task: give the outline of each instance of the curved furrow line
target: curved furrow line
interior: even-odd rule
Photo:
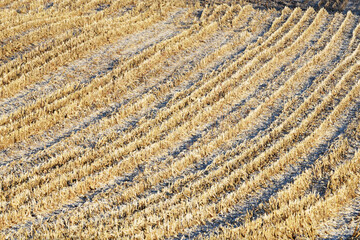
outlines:
[[[34,21],[39,21],[39,19],[50,18],[62,18],[65,16],[79,16],[90,10],[101,1],[95,0],[88,1],[80,3],[79,7],[67,12],[66,13],[62,7],[57,7],[53,0],[53,2],[55,5],[53,9],[52,7],[50,12],[45,9],[41,9],[41,11],[36,11],[36,15],[31,14],[23,15],[17,13],[13,10],[12,14],[8,14],[8,19],[2,18],[2,24],[0,24],[0,30],[3,34],[7,31],[26,26],[30,24]],[[94,12],[88,14],[97,15],[110,15],[116,11],[120,8],[128,7],[132,1],[128,0],[124,1],[119,1],[112,4],[102,12]],[[67,0],[62,2],[63,5],[72,1]],[[18,20],[20,21],[16,21],[16,17]],[[36,20],[33,19],[36,18]]]
[[[216,196],[221,191],[217,186],[213,186],[209,196],[203,198],[202,202],[196,203],[192,198],[188,203],[189,207],[185,208],[179,206],[175,209],[182,209],[192,216],[191,220],[183,217],[177,220],[175,213],[178,214],[179,210],[172,209],[173,211],[167,215],[169,220],[165,218],[161,218],[165,226],[168,224],[171,218],[171,225],[176,227],[178,231],[180,227],[189,227],[191,223],[190,222],[202,221],[200,219],[212,218],[221,212],[224,213],[229,211],[231,206],[236,203],[241,201],[245,196],[250,194],[258,188],[260,183],[264,187],[268,185],[270,177],[280,173],[277,171],[284,171],[287,165],[294,162],[298,155],[307,148],[309,144],[313,144],[315,140],[320,140],[322,137],[319,132],[325,132],[325,130],[331,129],[332,123],[339,114],[350,104],[352,99],[358,97],[359,84],[358,83],[335,109],[331,115],[321,124],[320,128],[316,130],[314,134],[310,136],[296,148],[280,158],[275,164],[270,167],[263,169],[258,175],[254,175],[249,182],[245,182],[234,191],[226,195],[226,197],[221,199],[215,203],[206,205],[210,196]],[[248,174],[246,169],[241,169],[242,171],[236,171],[231,177],[242,178],[242,175]],[[152,228],[148,236],[161,236],[162,232]],[[235,184],[237,183],[229,179],[225,179],[220,185]],[[257,169],[249,168],[250,172],[251,172]],[[200,207],[201,211],[197,212]],[[357,70],[360,66],[356,66]],[[159,222],[157,222],[157,223],[159,227]]]
[[[244,52],[244,56],[241,56],[237,61],[233,63],[224,71],[219,74],[221,79],[229,77],[234,74],[236,70],[244,66],[247,60],[252,58],[262,51],[265,47],[264,46],[270,44],[278,38],[279,34],[279,30],[270,37],[265,42],[263,38],[259,38],[255,43],[251,44],[246,48]],[[181,99],[190,95],[195,89],[203,87],[200,85],[195,85],[181,92],[170,101],[171,106]],[[289,26],[293,23],[294,19],[298,13],[294,13],[290,18],[285,27],[281,28],[281,31],[287,31]],[[217,78],[216,81],[210,85],[203,85],[207,87],[206,89],[210,89],[214,87],[214,83],[218,84],[219,80]],[[198,97],[199,96],[194,94],[192,98]],[[283,16],[288,12],[284,10]]]
[[[207,63],[203,63],[206,65],[209,64],[207,62],[209,61],[203,61]],[[238,41],[240,42],[243,41],[239,39]],[[237,45],[236,43],[235,45]],[[231,47],[230,45],[229,47]],[[204,65],[203,67],[205,67]],[[217,55],[217,54],[216,53],[216,55]],[[215,56],[215,55],[214,54],[214,56]]]
[[[129,64],[128,67],[123,67],[124,70],[127,69],[129,69],[129,66],[133,66],[134,64],[138,64],[142,62],[140,61],[145,61],[147,57],[150,54],[155,54],[156,50],[166,47],[166,45],[167,45],[172,42],[176,42],[182,39],[188,35],[192,33],[193,29],[191,29],[186,31],[185,31],[181,34],[171,39],[154,46],[151,48],[145,51],[141,55],[136,57],[129,62],[127,63]],[[107,76],[107,84],[111,86],[111,81],[110,83],[111,77]],[[123,71],[118,69],[116,69],[117,72],[122,73]],[[161,56],[158,54],[153,57],[152,58]],[[104,79],[99,79],[103,81],[102,82],[104,85],[106,82],[104,84]],[[172,51],[171,48],[167,50],[170,52]],[[78,93],[77,95],[83,95]],[[175,47],[179,45],[178,43]],[[211,27],[210,25],[210,29],[211,31]],[[200,36],[199,34],[198,37]],[[130,70],[133,71],[135,70]]]
[[[349,237],[356,221],[351,220],[359,198],[360,156],[360,17],[355,14],[329,13],[323,9],[256,9],[252,5],[215,3],[209,4],[157,0],[152,2],[133,0],[64,0],[16,0],[11,2],[4,0],[0,5],[0,160],[0,236],[7,239],[20,238],[57,238],[176,239],[225,239],[287,239],[338,236]],[[339,221],[340,216],[345,216],[347,220]],[[347,228],[339,228],[339,224],[345,224]]]
[[[47,27],[41,27],[35,28],[31,31],[30,29],[22,31],[26,34],[21,34],[18,38],[12,39],[8,39],[12,41],[10,41],[1,48],[1,55],[0,62],[6,63],[10,58],[14,58],[14,54],[23,53],[27,52],[26,49],[29,45],[38,45],[38,43],[41,43],[44,38],[54,37],[61,33],[70,29],[77,29],[93,23],[103,19],[110,19],[102,13],[98,13],[91,16],[86,16],[80,15],[76,16],[71,16],[61,15],[61,19],[52,23],[45,25]],[[85,27],[84,31],[88,30]]]
[[[22,23],[15,26],[9,26],[5,27],[0,25],[0,42],[4,43],[4,40],[10,38],[15,39],[17,33],[25,32],[32,29],[39,29],[41,26],[55,23],[66,18],[68,18],[75,17],[79,15],[79,11],[77,9],[76,11],[72,11],[66,14],[56,15],[53,12],[51,15],[46,13],[46,12],[37,13],[37,15],[28,16],[29,18],[28,20]],[[92,3],[97,1],[98,0],[93,0],[88,3],[85,5],[89,5]],[[21,36],[19,37],[23,37],[25,36]]]
[[[252,138],[248,139],[249,135],[251,136],[255,133],[251,133],[250,130],[243,134],[244,136],[240,137],[247,140],[236,140],[236,142],[227,143],[226,146],[221,146],[221,152],[222,158],[217,157],[216,155],[211,157],[209,165],[202,167],[203,171],[200,172],[198,176],[205,176],[209,172],[213,171],[221,167],[225,160],[234,156],[235,155],[252,148],[261,138],[271,130],[275,129],[278,125],[282,123],[285,116],[292,113],[288,111],[289,106],[286,108],[281,109],[282,112],[276,120],[269,126],[263,131]],[[286,77],[281,75],[285,72],[291,72],[291,68],[294,71],[300,68],[305,63],[314,55],[315,51],[319,51],[319,45],[321,46],[320,50],[325,47],[323,43],[325,39],[334,34],[334,30],[336,30],[339,26],[336,27],[336,23],[340,18],[334,18],[331,22],[329,21],[328,29],[320,36],[318,36],[317,43],[312,45],[310,49],[304,53],[301,53],[301,57],[300,57],[292,64],[290,69],[285,68],[282,74],[277,78]],[[217,176],[212,176],[212,178],[203,181],[209,183],[205,186],[201,186],[201,191],[204,191],[211,186],[211,182],[219,181],[221,176],[225,176],[230,173],[228,172],[221,174]],[[219,127],[219,134],[224,131],[221,125],[226,126],[225,120],[222,120]],[[181,184],[184,186],[190,184],[181,179]],[[186,175],[189,171],[192,174],[191,170],[185,170],[181,176]],[[203,145],[208,144],[208,142],[202,142],[197,145]],[[276,137],[273,136],[271,140],[275,143]],[[261,96],[266,95],[263,89]],[[261,154],[259,152],[262,148],[259,148],[257,154]],[[195,228],[194,232],[200,233]],[[206,226],[200,228],[202,229],[207,228]],[[312,83],[316,87],[318,84]],[[217,158],[216,163],[213,159]],[[212,229],[211,224],[208,228]],[[240,120],[234,120],[235,123]],[[216,132],[213,136],[217,136]],[[149,207],[149,203],[147,203],[147,207]],[[266,144],[271,146],[271,143]],[[199,190],[195,193],[200,193]],[[223,161],[219,161],[219,159],[222,159]],[[309,91],[307,89],[303,91]],[[308,92],[312,93],[312,90]]]
[[[320,172],[313,169],[325,169],[331,171],[332,169],[329,164],[335,164],[343,161],[340,151],[330,153],[330,155],[321,158],[328,160],[323,162],[317,160],[313,166],[305,165],[300,167],[289,168],[287,172],[283,174],[270,179],[272,186],[265,189],[259,190],[256,194],[252,194],[245,200],[238,205],[234,205],[227,214],[221,214],[212,221],[202,226],[196,226],[188,230],[183,234],[174,237],[178,239],[184,236],[201,238],[221,236],[235,228],[240,228],[255,231],[261,231],[261,229],[254,229],[260,226],[263,228],[267,225],[263,219],[267,218],[280,207],[287,205],[291,201],[301,198],[310,192],[311,183],[315,181],[322,176],[329,173],[325,171]],[[343,150],[347,150],[346,142],[338,139],[335,143],[340,146]],[[286,220],[285,214],[281,216],[281,221]],[[272,223],[276,224],[280,219],[277,218]],[[284,189],[278,191],[279,187],[284,187]],[[341,134],[339,139],[343,139]],[[274,201],[276,195],[276,205]],[[283,205],[279,205],[280,200]]]
[[[227,216],[221,218],[225,220],[217,220],[215,224],[209,226],[194,230],[189,234],[193,236],[201,234],[202,237],[212,235],[222,234],[229,231],[234,227],[239,227],[243,233],[251,231],[260,232],[265,227],[264,224],[276,224],[285,220],[292,214],[286,211],[292,207],[287,205],[293,201],[300,200],[305,194],[315,192],[321,198],[329,194],[329,180],[335,170],[339,168],[354,157],[355,151],[358,148],[349,144],[355,137],[353,133],[359,123],[360,119],[358,114],[355,108],[348,118],[350,122],[346,127],[347,129],[340,133],[328,147],[329,150],[317,158],[309,158],[297,166],[291,166],[284,174],[271,179],[271,186],[247,200],[245,206],[234,207],[234,210]],[[279,214],[273,214],[275,210],[280,209],[285,210],[279,219]],[[251,220],[245,217],[246,214],[251,216]],[[281,185],[286,187],[279,191]],[[225,221],[231,225],[224,225]]]
[[[203,37],[204,33],[203,31],[200,31],[200,33],[195,35],[198,37],[199,39],[199,37]],[[210,29],[211,31],[211,27],[214,28],[212,27],[213,25],[214,24],[210,25]],[[171,52],[173,50],[170,49],[169,51]],[[176,45],[175,46],[176,48]]]
[[[275,205],[275,209],[261,219],[258,219],[254,222],[249,221],[245,226],[233,229],[228,229],[216,237],[231,236],[233,237],[238,236],[246,237],[249,230],[253,230],[257,237],[272,237],[299,236],[308,237],[315,233],[320,223],[327,218],[334,215],[345,204],[357,196],[358,185],[360,174],[359,164],[360,156],[358,151],[352,159],[342,164],[339,164],[333,171],[329,185],[331,186],[332,192],[320,198],[317,193],[311,192],[304,196],[299,196],[294,199],[287,200],[287,204],[283,205],[282,201],[272,201],[270,207]],[[282,194],[289,194],[293,195],[297,191],[301,191],[302,186],[310,185],[310,179],[306,172],[303,177],[300,178],[293,184]],[[267,233],[257,230],[263,227],[266,225]],[[302,226],[294,224],[291,224],[291,222],[301,222]],[[286,232],[278,230],[285,226],[286,226]],[[332,160],[337,160],[336,154]],[[340,154],[343,149],[339,149]],[[343,145],[344,149],[347,146]]]
[[[107,28],[112,26],[117,23],[105,23],[110,21],[105,19],[100,23],[106,26],[96,29],[90,28],[89,31],[82,32],[74,38],[70,39],[68,43],[62,44],[56,47],[50,51],[43,54],[34,60],[34,64],[42,60],[43,66],[31,69],[31,74],[22,75],[9,83],[9,85],[2,86],[1,90],[5,95],[1,97],[7,97],[15,95],[22,88],[18,86],[21,81],[21,85],[34,83],[35,79],[42,78],[42,75],[48,71],[56,69],[56,65],[62,65],[64,61],[73,59],[74,60],[80,57],[94,48],[96,43],[101,45],[102,44],[113,41],[114,35],[119,34],[118,31],[109,31]],[[148,10],[129,19],[127,21],[135,20],[145,16],[149,16],[153,9],[149,8]],[[121,28],[118,30],[123,30],[120,35],[121,36],[126,35],[126,33],[130,33],[137,28],[133,25],[134,29],[131,31],[125,31]],[[150,25],[149,19],[138,23],[141,27],[141,22],[146,28],[146,25]],[[86,38],[88,34],[92,35],[101,34],[92,38]],[[9,79],[1,79],[7,83],[12,79],[10,73]],[[153,14],[154,20],[156,20],[156,14]],[[96,26],[96,22],[90,23]],[[9,87],[13,91],[9,93]],[[72,51],[70,53],[69,49],[70,47]],[[139,6],[139,10],[143,7]],[[35,78],[32,80],[28,78]],[[117,24],[121,24],[121,22]]]
[[[42,78],[42,74],[46,74],[50,71],[56,70],[58,65],[62,66],[65,62],[77,59],[93,49],[99,47],[96,45],[103,45],[107,43],[110,43],[122,36],[141,30],[149,26],[153,23],[160,20],[161,16],[157,14],[154,14],[154,6],[153,8],[149,8],[142,13],[137,14],[134,16],[127,19],[125,15],[125,21],[115,22],[105,18],[101,21],[93,21],[87,26],[88,30],[81,32],[76,36],[63,43],[50,49],[50,51],[46,51],[35,58],[31,64],[35,64],[35,68],[30,68],[31,71],[26,74],[21,75],[17,78],[16,70],[13,70],[2,78],[2,82],[0,90],[1,98],[12,97],[26,86],[33,83]],[[127,31],[123,23],[127,23],[134,28]],[[142,5],[138,7],[142,10]],[[120,21],[124,16],[119,18]],[[65,39],[68,35],[64,35]],[[133,11],[137,12],[136,9]]]
[[[168,106],[170,109],[175,104],[179,105],[178,101],[182,99],[180,107],[181,106],[187,106],[188,104],[189,94],[191,100],[199,96],[198,94],[192,94],[196,90],[198,92],[197,88],[201,88],[202,92],[206,92],[206,91],[203,86],[199,85],[200,84],[196,84],[185,90],[180,92],[173,98],[169,101]],[[235,70],[239,68],[245,64],[245,60],[250,57],[247,53],[245,56],[243,56],[235,62],[231,64],[228,68],[221,72],[218,77],[215,79],[213,79],[217,82],[212,82],[210,86],[208,82],[207,85],[203,85],[207,88],[205,89],[209,89],[213,88],[214,84],[217,84],[220,80],[230,76],[235,72]],[[247,49],[251,48],[251,49],[262,42],[263,42],[261,38],[260,42],[259,39],[255,44],[251,44]],[[171,113],[175,111],[181,110],[183,108],[176,107],[178,108],[174,108],[170,111],[166,111]],[[256,51],[260,50],[260,48],[256,46]],[[186,102],[182,100],[185,96],[186,98]],[[157,122],[161,122],[164,120],[160,120]],[[202,84],[204,81],[199,82]],[[153,121],[151,124],[154,125]]]
[[[241,42],[240,38],[239,40],[236,40],[240,42]],[[244,12],[244,14],[245,14],[245,13]],[[236,44],[235,43],[235,45],[236,45]],[[206,62],[207,62],[207,61],[206,60]],[[204,64],[205,64],[205,63],[204,62]]]
[[[232,40],[223,45],[218,49],[205,57],[197,64],[193,71],[189,71],[184,75],[179,75],[180,73],[176,70],[176,81],[168,87],[165,87],[159,89],[152,87],[149,89],[155,89],[165,95],[169,90],[170,92],[170,88],[174,88],[180,85],[184,85],[186,81],[191,75],[198,74],[197,72],[202,69],[203,69],[213,61],[223,55],[227,52],[233,49],[233,47],[241,43],[246,39],[250,39],[248,35],[240,35],[237,37],[232,37],[231,36]],[[151,91],[146,90],[147,94],[142,97],[141,93],[137,96],[132,98],[123,108],[122,112],[126,112],[127,116],[131,116],[132,112],[136,111],[140,111],[138,107],[135,107],[139,104],[144,105],[150,105],[151,102],[142,103],[144,99],[148,99],[147,95],[152,95]],[[118,122],[121,122],[119,117],[115,122],[114,116],[108,116],[110,117],[96,125],[100,125],[100,128],[96,128],[96,133],[97,132],[102,132],[108,128],[110,128]],[[166,96],[163,100],[159,100],[156,104],[159,104],[164,101],[168,101]],[[208,79],[211,74],[205,76],[201,81]],[[70,146],[74,144],[74,142],[67,142],[66,144]],[[90,134],[83,131],[78,135]],[[18,166],[15,170],[20,169],[24,170],[22,166]],[[38,155],[38,158],[43,158],[45,155]],[[49,155],[50,153],[47,149],[45,154]],[[247,15],[246,10],[241,14]],[[62,150],[56,149],[57,153]],[[222,63],[221,65],[225,65],[227,63]],[[242,48],[241,44],[238,48]],[[159,94],[157,98],[161,98]],[[239,55],[240,53],[234,53]],[[149,100],[155,100],[154,98]],[[101,139],[98,136],[97,139]],[[95,130],[90,130],[94,132]],[[186,85],[189,85],[188,82]],[[169,95],[173,96],[174,94]],[[211,72],[214,73],[215,71]],[[122,117],[125,118],[125,116]],[[79,144],[79,142],[76,143]]]
[[[54,104],[59,99],[65,100],[65,98],[75,97],[72,95],[79,95],[80,91],[84,91],[84,89],[90,88],[98,82],[98,79],[95,79],[88,85],[84,88],[80,88],[80,90],[71,94],[72,88],[76,88],[78,84],[71,84],[64,89],[65,94],[70,94],[70,97],[66,95],[63,95],[61,90],[49,96],[45,97],[45,99],[39,99],[34,105],[26,106],[7,116],[5,116],[0,120],[2,124],[1,129],[3,130],[1,134],[7,134],[7,136],[1,140],[4,142],[10,140],[11,143],[10,137],[11,138],[15,136],[11,136],[11,131],[17,131],[21,130],[21,126],[25,124],[33,121],[33,119],[38,117],[38,113],[37,115],[36,112],[44,114],[46,112],[56,111],[58,109],[48,105],[50,103]],[[45,103],[48,109],[44,113]],[[13,125],[13,127],[7,126],[7,124]],[[106,85],[106,81],[102,84]],[[21,117],[25,116],[25,120]],[[7,132],[3,132],[8,128]],[[61,104],[58,108],[63,106]],[[68,92],[70,88],[70,93]],[[13,121],[18,119],[18,121]],[[19,123],[19,121],[24,120]],[[37,112],[35,109],[38,109]],[[107,74],[107,76],[111,74]],[[48,100],[50,97],[50,101]],[[35,114],[34,111],[35,110]]]
[[[170,192],[174,191],[174,189],[173,189],[168,192]]]
[[[304,90],[297,97],[286,103],[281,111],[283,111],[279,115],[270,125],[270,126],[263,130],[261,130],[261,134],[256,137],[250,141],[246,141],[244,146],[240,148],[240,146],[236,146],[236,149],[231,149],[231,154],[226,153],[227,158],[235,156],[238,153],[244,151],[252,145],[257,143],[260,139],[264,137],[265,134],[269,134],[272,130],[279,126],[287,117],[290,114],[298,107],[293,107],[294,105],[297,106],[302,103],[302,99],[306,99],[308,95],[312,93],[313,91],[324,78],[318,77],[308,84],[311,84]],[[339,19],[335,17],[329,25],[332,28],[318,40],[318,44],[322,47],[319,48],[316,44],[311,47],[311,50],[306,53],[309,57],[317,51],[321,51],[325,47],[326,39],[330,37],[338,27],[336,23]],[[274,142],[280,137],[273,134],[271,137],[271,141]],[[306,55],[303,55],[295,61],[303,62],[307,62],[301,59],[306,57]],[[234,148],[233,143],[230,143],[229,148]],[[298,67],[296,65],[292,64],[291,69]],[[271,142],[267,142],[266,145],[271,145]],[[300,120],[300,116],[297,116],[297,119]],[[257,146],[259,147],[258,152],[260,151],[261,147]],[[329,70],[332,69],[330,65]],[[248,135],[247,132],[244,137]],[[220,164],[217,161],[216,164]],[[206,169],[209,171],[209,168]],[[254,157],[254,155],[251,156]]]
[[[94,78],[105,74],[117,65],[123,64],[129,61],[129,59],[142,52],[145,51],[157,43],[161,42],[168,38],[173,37],[180,32],[175,26],[171,24],[174,18],[178,17],[184,12],[180,11],[173,14],[165,21],[157,23],[147,29],[126,37],[111,45],[104,47],[95,53],[89,55],[82,59],[76,60],[57,72],[50,75],[46,76],[46,80],[39,82],[16,96],[5,100],[0,108],[0,112],[3,121],[8,121],[10,117],[12,121],[19,121],[22,116],[34,114],[34,110],[41,108],[37,103],[44,102],[46,97],[50,97],[55,90],[62,88],[66,88],[70,85],[75,85],[79,84],[83,86],[88,83]],[[105,62],[106,58],[114,59],[109,63]],[[82,79],[81,74],[86,74],[86,80]],[[90,71],[84,67],[91,64]],[[159,32],[158,27],[162,28],[164,32]],[[154,30],[157,34],[154,38]],[[102,66],[105,64],[109,65],[106,67]],[[67,95],[57,96],[62,97]],[[125,47],[126,51],[123,50]]]
[[[236,118],[241,118],[241,115],[238,117],[239,113],[235,111],[235,113],[233,108],[228,116],[229,113],[224,113],[225,116],[227,116],[226,118],[222,117],[217,117],[222,120],[221,121],[217,127],[219,129],[214,129],[215,132],[213,132],[210,134],[205,134],[208,136],[203,136],[200,138],[196,140],[196,146],[199,146],[208,144],[214,137],[215,136],[222,133],[228,124],[230,124],[230,128],[233,123],[238,121],[238,119]],[[155,170],[145,170],[143,171],[147,171],[153,175],[154,171]],[[161,158],[171,158],[170,154],[165,156]],[[191,147],[188,151],[192,151],[192,150],[197,148],[192,146]],[[183,172],[190,172],[194,173],[190,170],[188,169]],[[268,87],[271,89],[275,89],[277,87]],[[222,146],[222,151],[224,150],[224,146]],[[247,102],[248,102],[252,100],[247,100]],[[208,128],[207,131],[211,131]],[[182,184],[187,184],[183,182]],[[231,116],[231,115],[235,115],[236,116]],[[264,98],[266,97],[265,95]],[[133,181],[134,182],[135,178]]]
[[[12,115],[11,117],[12,119],[16,119],[18,117],[16,115]]]
[[[293,60],[295,60],[285,67],[283,67],[284,71],[277,76],[278,79],[287,78],[292,75],[295,70],[301,67],[313,56],[315,51],[321,51],[325,46],[325,41],[329,36],[333,35],[341,23],[342,22],[338,23],[339,19],[335,17],[329,24],[329,28],[320,36],[318,40],[311,40],[316,42],[316,44],[311,45],[311,47],[304,48],[301,53],[297,54],[301,56]],[[271,130],[275,128],[282,123],[284,119],[287,115],[291,113],[290,106],[296,102],[292,100],[291,104],[286,103],[276,119],[272,122],[268,124],[270,124],[266,129],[260,130],[258,135],[254,136],[254,138],[239,141],[239,137],[235,142],[228,143],[226,147],[227,149],[234,150],[234,144],[238,145],[240,142],[244,142],[246,145],[242,148],[236,151],[241,152],[249,147],[250,145],[255,143],[262,137]],[[319,81],[317,79],[312,82],[310,86],[306,86],[307,88],[301,92],[302,93],[297,97],[302,99],[305,92],[311,93],[312,91]],[[273,86],[271,84],[261,88],[261,93],[266,95],[268,91],[278,87],[277,85]],[[238,119],[231,120],[236,122],[245,117],[243,112]],[[255,133],[247,132],[244,136],[245,139],[247,136],[251,136]],[[220,132],[224,123],[220,122],[219,131]],[[278,81],[271,78],[268,82]],[[207,142],[203,142],[198,145],[207,144]],[[232,156],[236,153],[233,151]],[[223,151],[225,146],[223,146],[222,149]],[[231,155],[227,155],[228,157]],[[331,69],[331,67],[328,68]]]
[[[168,88],[170,87],[159,89],[155,87],[160,84],[169,83],[171,87],[175,88],[177,85],[181,84],[181,81],[175,83],[171,83],[170,80],[175,82],[175,78],[177,78],[182,75],[188,75],[195,67],[194,65],[202,59],[197,59],[198,57],[202,57],[211,49],[204,48],[200,48],[201,51],[195,51],[191,54],[189,50],[186,56],[180,56],[176,58],[172,57],[176,60],[182,59],[176,64],[166,70],[172,74],[163,77],[157,75],[156,81],[149,80],[148,85],[145,89],[140,88],[137,94],[134,90],[133,94],[127,103],[119,106],[124,107],[123,112],[131,117],[132,112],[134,115],[137,111],[141,112],[141,109],[145,109],[150,110],[149,106],[153,101],[157,101],[156,105],[162,103],[158,101],[154,98],[151,98],[155,91],[159,91],[161,94],[165,94],[172,89]],[[55,163],[53,162],[46,162],[46,164],[42,165],[37,168],[36,172],[26,173],[26,175],[30,176],[41,173],[45,173],[46,169],[52,169]],[[115,121],[111,122],[111,114],[108,119],[101,124],[102,131],[97,128],[95,132],[103,131],[107,129],[112,127],[111,123],[115,124]],[[13,186],[15,183],[11,179],[2,181],[4,187],[8,186],[11,181]],[[217,38],[216,41],[226,41],[222,38],[225,36],[219,36],[215,35],[210,38]],[[18,185],[23,177],[19,176],[16,181]],[[25,172],[17,169],[12,174],[18,172],[23,174]],[[73,145],[75,147],[80,143],[78,142],[74,142]],[[164,97],[159,94],[157,98]],[[81,138],[86,137],[81,133]],[[157,82],[157,79],[161,80],[161,82]],[[49,155],[49,150],[45,152]],[[67,143],[66,146],[72,146]],[[232,47],[230,43],[228,47]],[[82,153],[77,153],[78,156]],[[190,66],[184,68],[186,65]],[[14,167],[8,168],[10,170]],[[120,112],[120,109],[116,110]]]
[[[49,11],[44,3],[42,8],[39,5],[40,11],[39,9],[35,10],[32,14],[18,14],[15,9],[11,9],[11,14],[4,12],[5,16],[1,17],[0,30],[2,32],[6,32],[19,27],[26,26],[33,21],[37,21],[46,17],[54,17],[71,16],[75,16],[80,15],[92,9],[102,1],[96,0],[78,2],[78,7],[73,9],[69,11],[65,11],[61,6],[56,6],[56,3],[52,0],[53,6]],[[112,9],[121,8],[129,6],[133,1],[129,0],[123,1],[118,1],[114,3],[108,8],[103,11],[105,13],[94,13],[99,15],[103,14],[106,15],[111,14]],[[66,0],[60,3],[65,4],[73,2],[74,1]]]
[[[61,33],[52,37],[47,36],[45,40],[43,38],[39,40],[41,42],[35,42],[31,38],[31,50],[23,52],[20,55],[18,51],[15,56],[11,57],[14,59],[0,66],[0,77],[2,78],[1,82],[4,83],[8,82],[3,78],[12,79],[22,74],[25,74],[36,67],[37,61],[41,60],[39,56],[45,54],[45,52],[49,52],[53,49],[57,49],[58,52],[61,51],[60,45],[63,45],[70,40],[74,35],[78,35],[82,33],[86,33],[89,29],[93,29],[96,25],[100,24],[99,20],[95,22],[96,21],[92,21],[101,17],[105,20],[108,19],[103,15],[99,15],[99,17],[94,16],[86,17],[89,19],[88,24],[82,24],[82,27],[76,28],[66,24],[67,29],[58,33]],[[127,11],[117,20],[124,21],[133,15],[130,11]],[[62,19],[58,20],[51,24],[59,24],[60,20],[69,19],[71,16],[63,16]],[[0,40],[4,46],[5,42]],[[138,11],[141,9],[136,9],[133,11]],[[82,32],[79,32],[81,28]]]
[[[282,130],[276,129],[277,131],[275,132],[279,132]],[[292,119],[290,120],[294,119],[294,117],[293,115],[290,119]],[[287,121],[288,124],[290,121]],[[229,157],[232,155],[228,155]],[[303,107],[302,110],[304,109]],[[271,136],[274,137],[276,136]],[[259,147],[258,145],[257,147]],[[313,99],[313,98],[312,97],[312,99]],[[307,106],[308,106],[308,105],[307,104]],[[296,115],[295,114],[295,116],[296,116]]]

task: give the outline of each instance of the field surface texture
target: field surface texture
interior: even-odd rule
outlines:
[[[0,239],[360,239],[360,17],[353,11],[336,12],[317,7],[296,7],[270,8],[242,3],[187,4],[180,1],[89,0],[0,0]]]

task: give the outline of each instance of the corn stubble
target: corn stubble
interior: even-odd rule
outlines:
[[[330,13],[323,9],[257,9],[243,3],[203,5],[199,3],[186,4],[178,1],[94,0],[15,1],[5,0],[0,3],[0,151],[0,239],[26,238],[139,239],[188,238],[231,239],[310,239],[331,237],[323,227],[326,222],[338,218],[340,213],[359,199],[360,165],[360,18],[352,13]],[[118,62],[81,85],[74,74],[65,74],[62,87],[35,98],[30,98],[31,87],[37,84],[52,84],[46,78],[68,66],[76,67],[76,60],[90,57],[104,47],[114,46],[120,42],[125,45],[117,53]],[[149,39],[150,44],[144,45],[136,39],[149,31],[172,31],[166,38]],[[357,217],[350,223],[352,234],[339,232],[338,236],[356,239],[360,237]],[[21,99],[26,103],[6,112],[6,102]],[[333,1],[331,8],[341,8],[348,1]],[[98,116],[90,122],[88,116]],[[161,24],[167,28],[156,29]]]

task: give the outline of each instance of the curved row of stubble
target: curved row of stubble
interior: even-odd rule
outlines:
[[[21,144],[29,144],[30,139],[52,131],[64,131],[63,121],[74,124],[92,113],[110,109],[116,103],[121,103],[118,109],[35,153],[30,163],[25,157],[1,164],[0,171],[4,174],[1,180],[0,228],[7,237],[44,237],[143,238],[202,237],[217,238],[318,238],[317,227],[333,216],[357,196],[359,177],[360,88],[359,75],[360,27],[358,17],[351,14],[330,14],[323,10],[285,9],[281,12],[254,9],[250,6],[220,5],[199,10],[199,6],[181,10],[173,3],[160,1],[153,4],[126,2],[110,4],[105,11],[87,13],[102,1],[86,2],[78,1],[81,11],[75,7],[55,17],[39,12],[40,21],[28,21],[27,16],[17,19],[0,37],[5,43],[2,54],[4,62],[0,67],[1,80],[0,95],[2,99],[12,98],[23,89],[41,80],[44,74],[53,72],[60,66],[86,55],[100,46],[147,29],[178,11],[181,15],[173,25],[177,32],[167,39],[157,42],[126,58],[106,74],[93,79],[86,85],[69,84],[0,118],[0,147],[3,151],[21,149]],[[6,41],[23,28],[24,34],[8,43]],[[221,41],[219,35],[226,36],[218,48],[208,47]],[[121,15],[115,15],[119,8],[129,9]],[[84,30],[74,35],[71,30],[80,27]],[[11,58],[19,52],[23,52],[23,57]],[[95,138],[94,144],[88,144],[88,138]],[[47,22],[48,28],[38,27]],[[29,44],[40,45],[29,49]],[[41,43],[45,35],[49,40]],[[135,124],[127,124],[136,118]]]

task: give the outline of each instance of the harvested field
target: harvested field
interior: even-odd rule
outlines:
[[[235,4],[189,5],[178,1],[94,0],[52,0],[2,0],[0,7],[0,239],[271,239],[360,239],[360,16],[350,11],[335,12],[311,8],[266,8],[244,3]]]

